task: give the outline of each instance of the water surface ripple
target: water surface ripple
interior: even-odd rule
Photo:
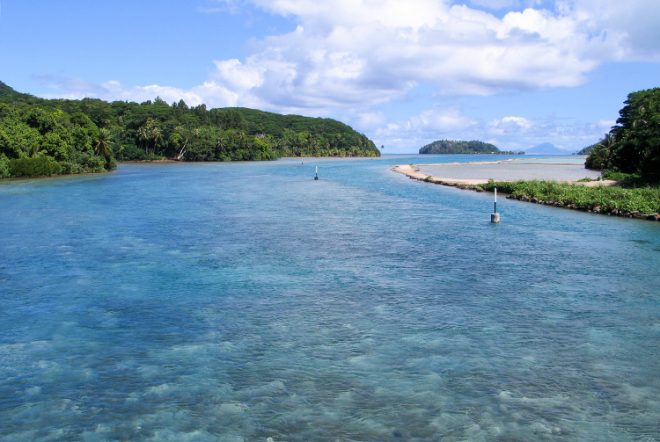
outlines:
[[[412,181],[389,170],[392,164],[420,163],[420,158],[385,158],[373,160],[287,160],[267,163],[123,165],[113,174],[13,182],[0,187],[0,441],[107,440],[335,441],[583,440],[600,441],[660,440],[660,229],[657,223],[600,216],[505,200],[500,203],[503,224],[489,225],[490,196]],[[321,181],[311,181],[315,165],[319,165]],[[440,162],[444,158],[428,156],[423,161]],[[469,161],[471,157],[453,157],[450,161]]]

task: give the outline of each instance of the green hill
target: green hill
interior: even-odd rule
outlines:
[[[380,156],[379,151],[371,140],[339,121],[328,119],[279,114],[244,108],[221,108],[208,110],[205,105],[190,107],[183,100],[169,104],[159,98],[141,103],[119,101],[111,102],[88,98],[80,100],[44,99],[17,92],[5,83],[0,82],[0,177],[46,175],[66,173],[96,172],[113,168],[116,160],[139,160],[174,159],[185,161],[202,161],[269,160],[284,156]]]
[[[4,82],[0,81],[0,97],[9,96],[16,93],[15,90],[6,84]]]
[[[508,151],[500,151],[496,146],[492,144],[474,140],[470,141],[437,140],[420,148],[419,153],[422,154],[514,154],[514,152]]]

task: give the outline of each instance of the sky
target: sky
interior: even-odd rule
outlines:
[[[386,153],[414,153],[423,145],[438,139],[483,140],[506,150],[524,150],[545,142],[571,153],[596,142],[612,127],[629,92],[660,86],[660,5],[657,0],[460,0],[124,0],[102,1],[76,0],[0,0],[0,80],[19,91],[43,97],[94,98],[143,102],[158,96],[170,102],[182,99],[191,106],[203,103],[211,107],[241,106],[277,112],[338,119],[370,137]]]

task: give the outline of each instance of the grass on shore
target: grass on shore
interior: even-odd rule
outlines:
[[[588,187],[550,181],[520,181],[516,182],[491,182],[478,186],[487,191],[493,191],[494,187],[516,199],[583,210],[605,213],[630,213],[653,214],[660,213],[660,186],[642,186],[636,187],[606,186]]]

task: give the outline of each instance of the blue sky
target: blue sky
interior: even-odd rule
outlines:
[[[610,129],[628,92],[660,86],[660,11],[655,0],[612,1],[608,0],[407,0],[156,0],[97,2],[78,0],[0,0],[0,79],[18,90],[40,96],[142,101],[160,96],[168,101],[183,99],[190,104],[206,103],[208,107],[243,106],[279,112],[337,118],[366,134],[390,153],[416,152],[420,146],[437,139],[478,139],[492,142],[502,149],[524,149],[547,141],[570,152],[592,143]]]

